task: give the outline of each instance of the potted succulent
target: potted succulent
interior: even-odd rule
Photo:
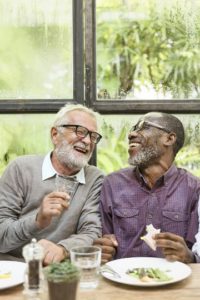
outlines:
[[[44,268],[44,274],[48,284],[49,298],[51,300],[64,300],[62,299],[74,300],[76,299],[76,295],[78,283],[80,278],[80,273],[77,267],[72,264],[69,260],[68,260],[58,263],[53,263],[48,266]]]

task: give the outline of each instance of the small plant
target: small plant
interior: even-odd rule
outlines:
[[[79,280],[80,276],[80,273],[77,267],[74,265],[68,260],[58,263],[53,263],[48,266],[44,268],[44,272],[45,276],[48,281],[59,282],[67,281],[70,282]]]
[[[80,273],[77,267],[70,262],[69,260],[65,260],[65,261],[58,263],[53,263],[48,266],[44,268],[44,274],[47,280],[48,284],[49,300],[62,300],[67,298],[69,300],[76,300],[77,287],[79,282],[80,277]]]

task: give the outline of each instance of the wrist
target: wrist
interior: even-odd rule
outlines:
[[[196,263],[196,258],[194,253],[190,250],[188,258],[186,262],[187,263]]]
[[[63,260],[70,257],[69,252],[64,246],[60,245],[58,245],[62,250],[63,256]]]
[[[38,212],[35,219],[36,226],[37,226],[39,230],[40,228],[40,230],[45,228],[49,226],[48,225],[50,224],[50,222],[49,218],[44,218],[40,216],[39,212]]]

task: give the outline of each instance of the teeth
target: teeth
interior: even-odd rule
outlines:
[[[86,149],[84,148],[75,146],[74,148],[82,152],[86,153]]]
[[[136,147],[141,144],[139,143],[130,143],[129,146],[132,147]]]

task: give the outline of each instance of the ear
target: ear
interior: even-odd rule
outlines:
[[[51,130],[51,140],[54,145],[56,145],[57,144],[57,140],[58,132],[56,127],[52,127]]]
[[[176,134],[172,132],[166,135],[164,143],[166,146],[170,146],[174,145],[175,141],[176,143],[177,138]]]

